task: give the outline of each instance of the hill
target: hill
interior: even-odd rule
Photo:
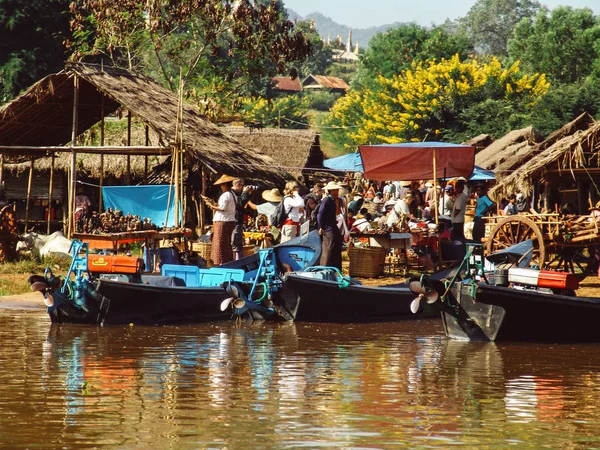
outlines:
[[[375,27],[371,27],[359,29],[339,24],[329,18],[318,12],[312,13],[305,17],[301,16],[291,9],[287,9],[289,20],[312,20],[321,38],[325,39],[329,38],[333,41],[339,34],[342,38],[342,42],[346,43],[349,31],[352,29],[352,41],[354,44],[359,43],[359,47],[365,48],[373,35],[384,32],[392,28],[400,26],[401,22],[396,22],[391,24]]]

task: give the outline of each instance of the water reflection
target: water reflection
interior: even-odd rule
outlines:
[[[192,448],[379,447],[507,446],[598,447],[595,431],[600,423],[599,380],[600,350],[594,346],[537,346],[448,341],[443,335],[439,321],[426,321],[357,325],[242,323],[226,323],[184,327],[91,327],[50,325],[42,314],[0,312],[1,359],[4,370],[0,372],[0,445],[11,448],[40,445],[45,447]]]

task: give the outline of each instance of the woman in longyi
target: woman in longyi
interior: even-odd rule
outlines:
[[[211,259],[213,264],[217,266],[233,260],[233,254],[231,238],[235,225],[235,215],[237,198],[231,189],[235,177],[223,175],[213,184],[221,186],[221,194],[218,200],[218,204],[207,202],[207,205],[214,211],[212,233],[211,238],[212,242],[211,251]]]

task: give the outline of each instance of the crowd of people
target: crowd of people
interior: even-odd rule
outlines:
[[[242,257],[244,227],[266,230],[279,242],[285,242],[299,236],[301,224],[308,221],[311,229],[317,230],[322,240],[322,253],[320,265],[337,267],[341,269],[343,243],[348,241],[352,232],[365,233],[375,229],[407,231],[424,223],[435,221],[436,203],[441,236],[465,245],[465,216],[468,204],[474,205],[473,241],[480,242],[485,232],[484,217],[498,210],[497,205],[488,197],[485,185],[477,185],[470,196],[467,190],[467,180],[461,177],[444,182],[439,180],[401,181],[374,182],[364,179],[360,173],[348,176],[342,181],[317,182],[310,189],[294,181],[287,182],[282,194],[278,188],[266,189],[260,195],[264,203],[256,204],[251,200],[259,197],[255,186],[245,186],[243,180],[225,175],[213,183],[221,188],[221,194],[217,202],[209,205],[213,210],[212,245],[211,260],[217,265]],[[515,214],[520,212],[519,205],[524,203],[523,199],[514,194],[500,210],[505,214]]]

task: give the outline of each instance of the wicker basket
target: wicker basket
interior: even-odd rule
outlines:
[[[244,257],[249,256],[255,253],[255,245],[244,245],[243,248],[242,256]]]
[[[371,278],[380,276],[383,272],[385,264],[386,249],[382,247],[359,247],[351,246],[348,248],[349,266],[349,275],[351,276]]]
[[[196,252],[196,253],[206,261],[208,267],[212,266],[211,253],[212,243],[198,242],[194,242],[192,245],[192,251]]]

